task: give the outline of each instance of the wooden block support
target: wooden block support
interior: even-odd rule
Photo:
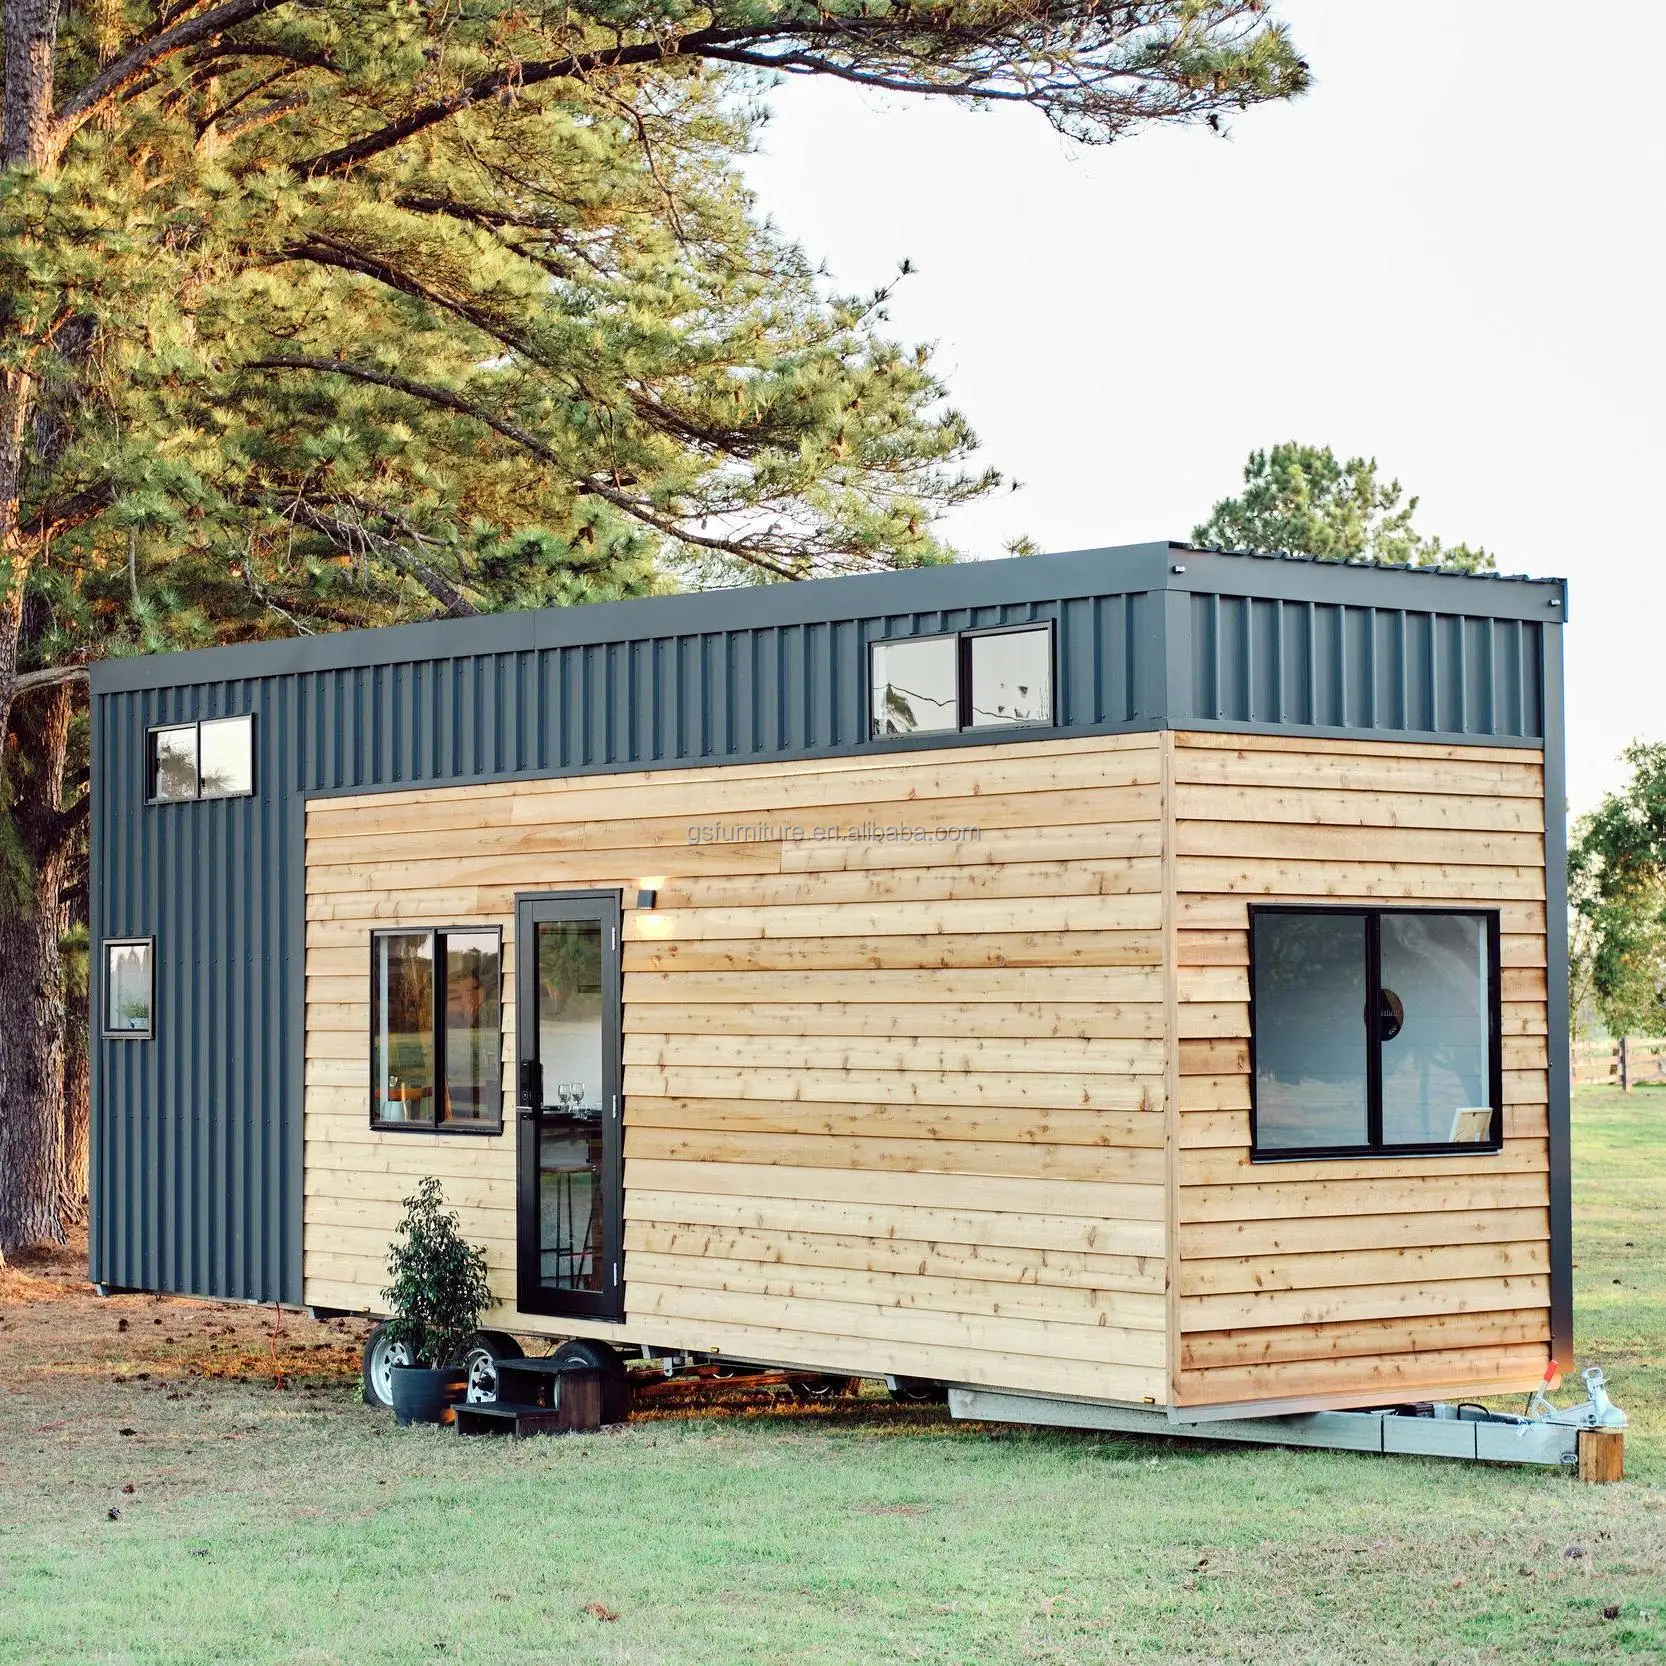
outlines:
[[[1591,1428],[1579,1430],[1577,1447],[1579,1479],[1585,1483],[1600,1484],[1620,1481],[1623,1477],[1623,1429]]]

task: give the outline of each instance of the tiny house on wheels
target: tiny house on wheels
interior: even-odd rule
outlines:
[[[743,1362],[944,1385],[963,1414],[1185,1426],[1530,1390],[1571,1353],[1561,583],[1230,555],[1163,543],[780,586],[478,618],[103,663],[94,668],[94,1278],[104,1285],[376,1314],[400,1200],[431,1174],[490,1258],[497,1332],[593,1341],[593,1354]]]

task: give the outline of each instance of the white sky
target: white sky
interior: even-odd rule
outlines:
[[[905,255],[919,267],[890,309],[895,336],[938,343],[937,367],[983,441],[982,457],[1025,487],[957,513],[945,530],[968,555],[994,555],[1018,532],[1053,550],[1187,535],[1218,498],[1236,491],[1249,450],[1291,437],[1371,456],[1421,498],[1419,529],[1493,549],[1503,571],[1568,577],[1568,788],[1576,813],[1624,777],[1616,754],[1630,738],[1666,739],[1666,592],[1659,497],[1666,340],[1660,291],[1666,140],[1654,99],[1613,67],[1666,62],[1666,3],[1620,0],[1591,11],[1527,0],[1278,0],[1317,79],[1307,99],[1239,116],[1225,141],[1204,131],[1152,132],[1098,151],[1069,144],[1027,109],[976,110],[884,98],[823,80],[793,81],[771,95],[775,116],[748,171],[765,210],[848,290],[885,282]]]

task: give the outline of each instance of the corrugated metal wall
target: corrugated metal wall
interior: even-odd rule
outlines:
[[[1543,737],[1542,625],[1533,622],[1273,598],[1192,594],[1190,629],[1193,714],[1197,720],[1239,727],[1270,725],[1537,740]]]
[[[278,761],[295,753],[299,691],[293,679],[274,678],[94,697],[93,937],[155,937],[155,1031],[148,1041],[100,1039],[102,992],[94,963],[91,1263],[95,1280],[120,1285],[272,1300],[298,1298],[299,1110],[291,1057],[288,823],[294,778]],[[145,804],[146,729],[156,724],[256,712],[256,796],[167,806]]]
[[[1067,729],[1124,727],[1138,718],[1137,646],[1147,597],[1126,595],[702,633],[340,668],[299,676],[299,790],[314,791],[525,774],[542,775],[827,754],[861,746],[866,718],[865,653],[871,640],[1055,619],[1062,667],[1058,720]]]
[[[1058,637],[1057,733],[1199,725],[1537,743],[1544,734],[1543,630],[1517,585],[1465,585],[1462,600],[1496,596],[1508,617],[1168,589],[1167,545],[1139,548],[1141,588],[1111,589],[1109,564],[1064,556],[792,589],[779,622],[538,645],[537,616],[445,626],[112,665],[94,670],[94,937],[155,936],[157,987],[154,1039],[94,1042],[93,1278],[111,1285],[292,1302],[300,1300],[302,898],[299,847],[305,794],[386,786],[863,752],[867,645],[874,639],[1051,619]],[[145,804],[145,731],[156,724],[245,712],[256,714],[257,792],[254,798],[157,807]],[[962,605],[805,619],[809,597],[907,600],[934,589]],[[710,621],[715,597],[594,609],[596,622]],[[556,621],[564,638],[577,637],[588,615],[581,609]],[[263,674],[187,681],[208,666]],[[1095,574],[1104,593],[1081,593],[1081,574]],[[1026,596],[979,606],[975,592]],[[777,605],[752,593],[741,612]],[[358,661],[304,667],[307,656]]]

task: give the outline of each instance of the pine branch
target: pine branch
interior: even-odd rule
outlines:
[[[321,232],[306,241],[293,243],[282,249],[278,259],[310,262],[367,277],[414,299],[421,300],[471,324],[496,341],[515,352],[528,352],[526,341],[506,331],[504,325],[480,307],[439,294],[402,270]]]
[[[548,61],[505,65],[462,87],[443,99],[432,100],[361,138],[297,165],[297,173],[312,178],[345,173],[479,102],[512,90],[517,92],[557,80],[581,78],[602,70],[648,66],[680,53],[698,52],[701,43],[723,40],[743,41],[757,34],[755,30],[733,29],[725,31],[709,30],[685,37],[638,43]]]
[[[250,361],[241,368],[253,371],[299,370],[342,376],[402,393],[430,404],[476,420],[550,464],[562,467],[562,459],[546,443],[524,428],[449,390],[344,361],[294,356]]]
[[[14,692],[19,695],[31,691],[54,688],[71,682],[86,682],[88,675],[87,667],[79,665],[68,665],[43,669],[19,674],[13,685]]]
[[[53,124],[53,145],[58,152],[90,118],[115,102],[128,90],[145,79],[159,63],[280,6],[287,0],[224,0],[204,13],[161,28],[159,32],[140,39],[64,104]]]
[[[479,421],[555,467],[564,466],[558,454],[531,432],[448,390],[376,370],[334,360],[293,357],[252,361],[243,367],[248,370],[300,370],[339,375],[397,391]],[[725,539],[692,532],[633,496],[594,476],[576,482],[579,494],[598,496],[638,521],[681,542],[733,556],[779,578],[790,579],[799,576],[795,570],[744,539]],[[449,599],[430,587],[430,593],[450,605]]]
[[[358,556],[367,551],[376,554],[417,583],[445,609],[445,617],[473,616],[480,611],[451,580],[444,576],[414,548],[421,540],[411,536],[411,547],[368,526],[363,519],[350,519],[296,498],[283,504],[280,514],[333,540],[346,553]],[[382,518],[398,521],[392,512],[378,506],[371,511]]]

